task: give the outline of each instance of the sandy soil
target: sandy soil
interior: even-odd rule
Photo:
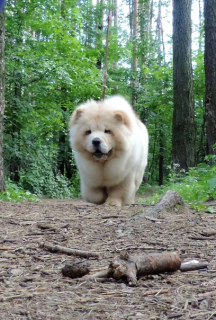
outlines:
[[[170,212],[163,212],[158,219],[140,218],[139,214],[148,209],[145,205],[136,205],[119,208],[92,205],[79,199],[71,200],[44,200],[39,203],[25,203],[19,204],[0,202],[0,303],[0,320],[23,319],[29,320],[52,319],[74,320],[79,319],[126,319],[135,320],[190,319],[203,320],[216,319],[216,215],[203,212],[198,214],[186,206]],[[106,268],[113,259],[120,254],[124,249],[133,254],[146,254],[154,252],[177,251],[180,255],[183,261],[195,259],[209,262],[208,268],[186,272],[177,271],[172,273],[145,276],[139,279],[137,287],[129,287],[127,283],[122,280],[117,281],[113,279],[103,283],[88,280],[84,278],[72,279],[63,276],[61,270],[65,265],[74,261],[88,261],[92,273]],[[101,257],[85,259],[47,251],[39,245],[46,241],[59,245],[80,250],[99,253]],[[216,201],[209,204],[216,209]]]

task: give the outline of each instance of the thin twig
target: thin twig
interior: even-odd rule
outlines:
[[[97,258],[99,257],[99,253],[90,252],[74,249],[69,248],[57,245],[54,245],[50,243],[40,243],[40,247],[43,248],[44,248],[53,253],[64,253],[69,255],[73,255],[87,258],[91,257],[95,257]]]

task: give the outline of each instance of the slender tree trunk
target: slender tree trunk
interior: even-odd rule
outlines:
[[[104,26],[103,25],[103,18],[104,12],[103,8],[104,4],[104,0],[97,0],[98,14],[96,18],[97,18],[98,35],[96,37],[96,43],[97,49],[101,50],[103,46],[102,38],[102,34]],[[96,64],[98,69],[102,70],[102,56],[100,55],[97,60],[97,62]]]
[[[203,13],[201,4],[201,0],[199,0],[199,51],[201,51],[202,47],[202,33],[203,17]]]
[[[139,1],[139,20],[140,36],[140,40],[142,48],[142,54],[140,58],[142,64],[147,64],[149,54],[150,46],[150,42],[152,27],[152,9],[151,2],[152,1],[148,0],[144,2],[143,1]]]
[[[157,19],[156,34],[158,42],[158,49],[159,53],[161,53],[161,49],[162,37],[162,23],[161,6],[161,0],[158,0],[158,15]]]
[[[133,15],[132,22],[133,20],[132,26],[132,30],[133,30],[132,34],[133,44],[133,51],[132,56],[133,54],[132,61],[132,104],[134,107],[137,101],[137,92],[136,94],[137,86],[137,76],[138,66],[137,47],[138,28],[138,0],[133,0]]]
[[[192,71],[191,46],[191,6],[192,0],[173,0],[173,70],[174,92],[174,102],[173,125],[173,138],[172,142],[173,150],[173,159],[174,163],[179,164],[180,168],[186,170],[196,165],[196,130],[194,110],[193,84]]]
[[[73,174],[71,163],[71,159],[70,157],[72,156],[68,142],[66,139],[66,135],[64,131],[60,129],[58,133],[58,145],[57,168],[58,170],[61,174],[69,179],[71,179]],[[67,19],[68,12],[67,11],[67,6],[65,2],[65,0],[60,0],[59,4],[60,6],[61,18],[65,20]],[[66,125],[68,120],[66,116],[67,110],[63,104],[61,104],[61,110],[63,118],[64,127],[68,126]],[[65,95],[66,89],[64,87],[60,87],[62,88],[59,88],[63,95],[64,93]],[[88,36],[87,34],[87,38],[89,40]],[[87,40],[87,44],[88,44],[88,40]]]
[[[113,4],[114,8],[113,10],[113,14],[112,14],[114,18],[114,27],[117,28],[118,26],[118,0],[113,0]]]
[[[162,185],[163,183],[163,178],[164,154],[164,142],[165,144],[164,133],[163,122],[160,116],[159,118],[159,185]],[[158,0],[158,11],[157,24],[156,33],[158,44],[158,65],[161,66],[162,64],[162,23],[161,4],[162,6],[161,0]],[[163,92],[162,87],[161,90],[159,92],[161,95]]]
[[[112,15],[114,18],[114,30],[115,36],[113,41],[115,42],[117,48],[118,46],[118,0],[113,0],[113,7],[114,7]],[[118,66],[118,60],[116,60],[113,65],[113,66],[115,70]],[[117,89],[118,89],[117,85],[116,88]]]
[[[0,14],[0,192],[6,191],[5,190],[4,172],[3,151],[3,121],[5,106],[5,27],[4,10],[2,10]]]
[[[158,131],[160,132],[159,143],[159,176],[158,183],[159,181],[159,186],[163,185],[164,170],[163,166],[164,168],[164,139],[165,141],[164,137],[164,133],[163,130]]]
[[[205,96],[206,116],[206,122],[207,144],[207,154],[216,154],[216,149],[213,147],[216,142],[216,0],[205,0],[204,3],[205,32],[205,62],[206,92]]]
[[[146,0],[145,2],[141,1],[139,1],[139,19],[140,41],[140,47],[142,51],[139,57],[140,63],[142,65],[148,65],[149,61],[150,59],[151,61],[151,53],[152,31],[152,26],[153,12],[152,14],[153,9],[152,0]],[[143,68],[140,68],[140,77],[139,81],[143,86],[145,84],[147,77],[148,79],[148,74],[143,72]]]

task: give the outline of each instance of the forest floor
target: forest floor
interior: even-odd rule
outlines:
[[[95,320],[116,319],[145,320],[180,319],[184,320],[188,319],[203,320],[216,319],[216,214],[198,213],[185,206],[178,207],[178,209],[161,213],[157,220],[146,217],[140,218],[139,214],[149,208],[140,204],[118,208],[90,204],[78,199],[51,200],[47,199],[37,203],[12,203],[0,202],[0,303],[0,320],[21,319],[37,320],[44,319],[60,319],[65,320],[90,319]],[[76,259],[80,261],[88,260],[91,273],[106,269],[111,261],[124,250],[136,254],[160,253],[166,251],[177,251],[181,257],[182,261],[188,261],[193,259],[210,262],[207,268],[193,271],[183,272],[179,271],[141,277],[136,287],[130,287],[125,281],[111,279],[106,282],[98,282],[81,278],[73,279],[63,276],[61,271],[63,267]],[[41,241],[76,249],[99,253],[99,258],[80,258],[58,253],[47,252],[41,245]],[[216,210],[216,201],[209,204]]]

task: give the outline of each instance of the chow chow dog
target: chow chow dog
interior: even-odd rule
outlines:
[[[97,204],[102,204],[120,206],[133,204],[135,199],[135,194],[141,183],[147,163],[148,149],[148,133],[146,127],[139,119],[128,102],[122,96],[114,96],[103,101],[98,101],[90,100],[85,103],[78,106],[73,113],[70,120],[69,128],[70,144],[74,152],[76,164],[79,170],[81,182],[81,193],[83,198],[88,201]]]

